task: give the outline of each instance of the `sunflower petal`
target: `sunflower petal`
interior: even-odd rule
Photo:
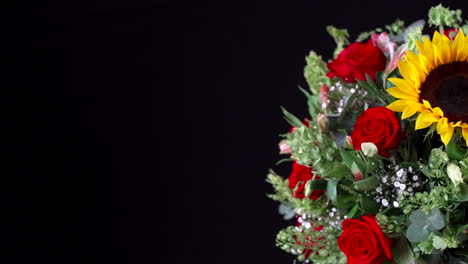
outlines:
[[[430,126],[432,123],[437,122],[437,118],[434,117],[430,111],[427,110],[420,113],[416,121],[415,130],[423,129]]]
[[[454,130],[454,129],[453,125],[448,123],[448,119],[444,117],[445,118],[440,118],[437,124],[437,132],[441,137],[442,142],[446,145],[449,143],[452,137]]]
[[[401,75],[402,75],[403,79],[408,80],[410,79],[409,70],[407,62],[403,61],[404,60],[399,60],[398,63],[398,68]],[[389,80],[391,79],[395,79],[393,78],[389,78]]]
[[[460,50],[460,46],[463,45],[464,38],[463,31],[464,30],[459,29],[459,31],[455,38],[453,42],[452,49],[453,56],[454,61],[460,61],[459,58],[462,52],[462,50]]]
[[[462,134],[464,139],[465,139],[467,147],[468,145],[468,127],[464,128],[462,128]]]
[[[403,112],[406,107],[407,107],[408,101],[404,100],[397,100],[391,103],[392,104],[387,105],[387,108],[395,112]]]
[[[425,107],[429,109],[432,109],[430,102],[429,102],[426,100],[422,100]]]
[[[413,101],[418,101],[419,96],[413,92],[404,90],[399,87],[394,87],[387,89],[388,94],[389,93],[396,98],[412,100]]]
[[[413,93],[416,97],[419,92],[418,91],[411,83],[404,79],[396,78],[388,78],[388,80],[401,89],[408,92]]]
[[[424,48],[424,52],[422,55],[426,57],[427,60],[431,63],[431,67],[435,67],[434,52],[434,50],[431,41],[426,37],[424,37],[423,40]]]
[[[426,109],[423,104],[412,102],[410,103],[408,103],[406,108],[404,110],[402,115],[402,119],[405,119],[413,115],[417,112],[421,112],[425,110]]]
[[[432,108],[433,115],[438,118],[444,117],[444,114],[440,107],[434,107],[436,108]]]

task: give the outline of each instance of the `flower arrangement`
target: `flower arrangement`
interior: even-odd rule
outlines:
[[[431,29],[429,34],[424,34],[425,19],[406,26],[400,19],[383,28],[361,33],[352,44],[348,31],[330,26],[326,28],[337,44],[333,57],[328,63],[313,51],[306,57],[305,76],[309,89],[300,88],[306,97],[309,117],[301,119],[282,108],[285,119],[293,128],[283,135],[279,147],[281,154],[288,155],[279,162],[292,162],[292,171],[287,179],[270,170],[267,179],[275,191],[268,197],[280,203],[279,212],[287,219],[295,219],[296,224],[283,229],[277,234],[276,243],[278,247],[297,256],[298,261],[318,263],[365,263],[376,264],[394,262],[398,264],[421,263],[468,263],[468,57],[468,21],[462,21],[461,10],[453,10],[439,5],[429,10],[427,22]]]

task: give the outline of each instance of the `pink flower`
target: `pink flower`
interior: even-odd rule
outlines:
[[[280,150],[280,154],[289,154],[291,153],[291,149],[289,145],[287,145],[286,140],[282,140],[278,145]]]
[[[379,48],[392,59],[395,50],[397,46],[393,41],[391,41],[387,33],[385,32],[384,32],[379,35],[380,34],[373,33],[371,37],[371,41],[373,45]]]
[[[387,66],[385,70],[385,74],[387,75],[394,71],[398,66],[398,61],[402,58],[405,53],[407,49],[407,48],[406,44],[402,44],[396,51],[390,59],[390,61]]]
[[[322,108],[326,109],[328,107],[330,96],[329,91],[330,91],[328,86],[326,84],[322,84],[320,88],[320,94],[319,94],[322,105]]]

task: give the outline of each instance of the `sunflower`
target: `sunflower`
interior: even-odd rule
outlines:
[[[468,37],[464,36],[463,32],[460,28],[453,41],[436,31],[433,36],[432,41],[424,36],[423,42],[417,41],[418,54],[407,51],[403,60],[398,61],[398,68],[403,78],[388,78],[396,87],[386,89],[390,94],[398,99],[386,107],[396,112],[402,112],[402,120],[419,113],[415,126],[416,130],[428,127],[436,123],[437,132],[440,136],[443,143],[447,145],[450,141],[456,128],[461,129],[463,137],[468,145]]]

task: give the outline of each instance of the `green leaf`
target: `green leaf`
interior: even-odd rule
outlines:
[[[359,204],[357,203],[355,203],[355,204],[349,212],[347,217],[350,219],[353,218],[356,213],[357,212],[359,208]]]
[[[304,94],[307,98],[308,109],[309,113],[310,116],[313,117],[317,115],[318,107],[316,106],[320,106],[320,100],[319,96],[314,96],[312,95],[307,91],[301,87],[298,88],[304,93]]]
[[[323,190],[325,189],[327,185],[327,181],[324,179],[316,179],[307,181],[305,187],[305,196],[307,197],[311,195],[313,191],[318,190]]]
[[[287,111],[285,108],[281,107],[281,109],[283,113],[284,117],[289,124],[295,127],[299,127],[303,125],[303,123],[295,116]]]
[[[358,181],[354,182],[354,186],[359,190],[362,191],[366,191],[373,190],[377,188],[379,184],[379,181],[376,176],[372,176],[365,179]]]
[[[338,179],[346,177],[352,177],[351,171],[350,170],[347,166],[343,164],[340,164],[334,168],[326,174],[324,175],[323,176],[323,177],[328,178],[336,178]]]
[[[365,211],[369,213],[374,214],[378,213],[378,212],[380,208],[380,204],[375,201],[369,197],[365,195],[363,196],[361,196],[360,201],[361,208]]]
[[[357,164],[356,165],[362,173],[363,177],[366,173],[366,166],[364,162],[359,157],[355,155],[355,151],[347,151],[341,148],[339,148],[339,151],[341,156],[343,160],[346,165],[351,171],[353,168],[353,163]]]
[[[465,183],[461,183],[459,186],[460,190],[456,195],[457,202],[458,201],[460,202],[464,202],[468,201],[468,185]]]
[[[457,160],[462,160],[464,157],[466,151],[464,151],[462,147],[453,142],[453,140],[449,142],[449,143],[447,146],[447,153],[450,159]]]
[[[409,245],[407,240],[404,236],[400,236],[397,240],[395,245],[392,249],[392,254],[394,258],[394,262],[397,264],[409,264],[413,263],[414,259],[414,256],[412,251]]]
[[[464,224],[466,225],[459,226],[456,231],[456,236],[458,240],[462,242],[466,240],[468,240],[468,234],[465,233],[464,230],[468,229],[468,224]]]
[[[327,185],[327,193],[331,201],[332,200],[333,202],[337,202],[337,185],[339,181],[339,179],[331,178],[326,180],[328,181]]]
[[[341,192],[342,193],[338,193],[336,201],[332,201],[332,204],[338,208],[339,209],[348,209],[352,207],[355,202],[355,195],[350,194]]]

